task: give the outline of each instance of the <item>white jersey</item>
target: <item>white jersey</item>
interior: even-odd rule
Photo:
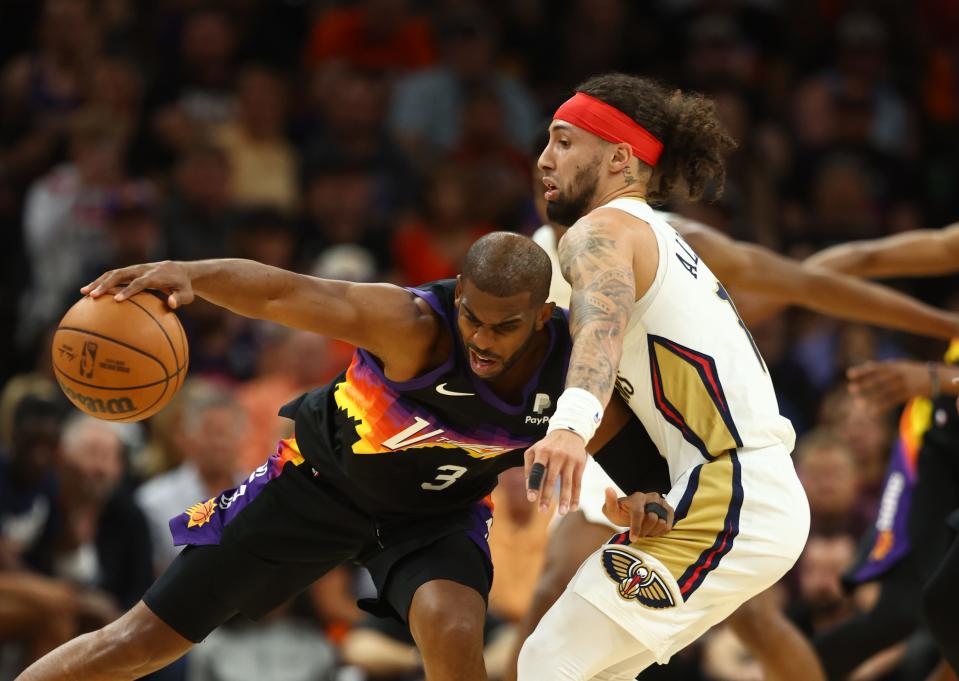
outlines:
[[[519,677],[535,681],[555,679],[555,668],[593,670],[583,678],[631,679],[655,661],[661,663],[785,575],[802,551],[809,528],[809,506],[788,453],[795,442],[791,423],[780,415],[767,369],[720,282],[660,214],[638,199],[616,199],[605,206],[624,211],[648,223],[656,236],[659,260],[653,283],[633,306],[624,339],[624,350],[617,375],[617,388],[643,424],[669,466],[673,485],[665,499],[676,510],[673,528],[665,536],[630,539],[628,531],[617,534],[584,561],[570,585],[527,640],[519,660]],[[588,521],[601,523],[602,489],[610,483],[591,458],[584,473],[581,502]],[[533,238],[549,252],[556,267],[555,234],[540,229]],[[585,628],[569,628],[569,621],[585,622]]]
[[[754,450],[775,447],[791,451],[796,437],[789,421],[780,415],[774,390],[765,363],[723,286],[693,250],[664,219],[665,215],[653,210],[645,201],[621,197],[603,207],[619,209],[648,223],[653,230],[659,250],[659,262],[652,285],[633,306],[624,339],[616,384],[617,391],[641,420],[662,455],[666,458],[673,483],[685,470],[735,449]]]

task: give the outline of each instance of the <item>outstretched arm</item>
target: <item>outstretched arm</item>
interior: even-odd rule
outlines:
[[[599,423],[604,406],[611,396],[622,351],[623,338],[636,292],[631,250],[612,222],[607,222],[602,214],[593,213],[588,219],[581,220],[566,234],[560,245],[560,260],[564,275],[571,284],[570,326],[573,340],[565,391],[559,400],[546,437],[528,449],[525,458],[527,478],[539,466],[545,467],[545,478],[542,485],[531,483],[529,498],[533,502],[539,498],[541,511],[549,508],[556,479],[560,481],[559,513],[577,509],[580,483],[586,455],[585,446]]]
[[[119,301],[145,289],[157,289],[167,293],[170,307],[175,308],[191,302],[197,296],[246,317],[268,320],[290,327],[307,330],[340,339],[373,352],[387,365],[392,367],[391,377],[418,371],[428,350],[435,345],[439,327],[428,307],[402,288],[384,284],[361,284],[306,276],[248,260],[236,259],[219,259],[189,262],[167,261],[133,266],[107,272],[83,288],[81,292],[97,297],[117,287],[125,287],[114,296]]]
[[[959,317],[937,309],[887,287],[823,268],[804,264],[757,245],[735,241],[715,231],[702,228],[683,235],[722,282],[733,289],[761,294],[770,305],[764,312],[766,316],[784,305],[799,305],[836,318],[863,322],[942,339],[949,339],[959,334]],[[746,318],[749,305],[739,309]],[[751,323],[759,320],[747,319]]]
[[[805,263],[858,276],[868,277],[936,276],[959,272],[959,222],[934,230],[916,230],[879,239],[852,242],[825,249],[809,257]]]

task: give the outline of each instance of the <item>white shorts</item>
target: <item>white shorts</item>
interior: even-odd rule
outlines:
[[[634,637],[660,664],[736,610],[740,605],[778,581],[795,563],[805,544],[809,528],[809,506],[787,451],[777,448],[739,452],[696,466],[682,474],[666,497],[677,513],[673,529],[665,536],[629,542],[628,533],[621,533],[586,559],[567,589],[581,596]]]

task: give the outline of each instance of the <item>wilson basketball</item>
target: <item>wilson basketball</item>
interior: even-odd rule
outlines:
[[[141,292],[122,302],[117,302],[108,293],[95,299],[85,295],[63,317],[53,338],[52,355],[55,374],[61,388],[73,404],[86,413],[105,420],[124,422],[140,421],[156,413],[167,404],[183,383],[188,366],[188,348],[184,331],[177,317],[165,304],[163,296],[149,292]]]

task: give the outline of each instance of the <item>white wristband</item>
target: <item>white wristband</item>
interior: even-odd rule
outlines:
[[[600,401],[589,391],[579,388],[567,388],[558,399],[556,409],[549,422],[547,433],[557,430],[569,430],[581,436],[587,444],[591,440],[603,417],[603,407]]]

